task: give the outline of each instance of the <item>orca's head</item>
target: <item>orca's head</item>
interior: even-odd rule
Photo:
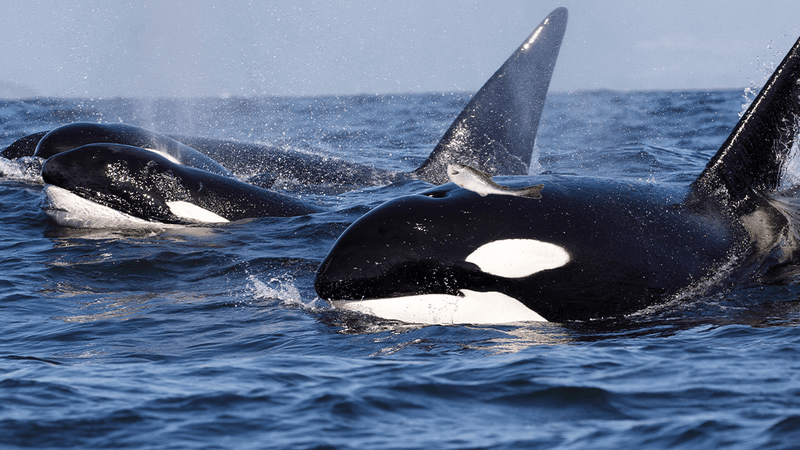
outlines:
[[[178,222],[167,203],[168,196],[187,195],[179,177],[180,166],[154,152],[132,146],[112,144],[90,144],[56,154],[46,160],[42,169],[42,177],[45,183],[65,190],[85,199],[135,217],[143,219],[153,219],[163,222]]]
[[[83,211],[100,206],[144,221],[173,224],[220,223],[248,218],[303,215],[318,212],[318,208],[292,197],[264,189],[204,170],[175,163],[155,152],[132,146],[102,143],[86,145],[54,155],[42,165],[42,178],[48,186],[46,192],[54,218],[61,224],[83,223],[87,221],[67,219],[77,215],[77,209]],[[90,205],[79,199],[88,200]]]
[[[382,205],[359,219],[342,234],[319,268],[314,283],[319,296],[347,309],[352,309],[391,319],[428,323],[496,323],[543,319],[544,311],[535,311],[523,297],[531,297],[531,283],[552,284],[573,261],[572,239],[555,223],[546,223],[539,200],[503,195],[479,196],[452,183],[420,194],[398,198]]]
[[[685,208],[673,207],[675,193],[650,184],[617,183],[609,179],[547,177],[541,199],[489,194],[484,197],[450,183],[419,194],[392,199],[354,222],[338,239],[316,273],[315,286],[318,295],[338,307],[364,312],[380,317],[418,323],[499,323],[536,320],[558,321],[616,317],[647,307],[708,275],[729,250],[734,240],[728,229]],[[514,187],[530,185],[532,180],[514,176]]]

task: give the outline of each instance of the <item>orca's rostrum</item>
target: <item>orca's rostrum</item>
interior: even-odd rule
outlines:
[[[800,121],[800,40],[797,41],[697,180],[684,190],[673,191],[650,183],[569,176],[503,177],[502,184],[511,188],[544,184],[540,199],[494,194],[483,196],[450,183],[421,193],[388,201],[356,221],[338,239],[316,273],[315,286],[318,295],[337,306],[390,319],[423,323],[499,323],[532,320],[563,321],[620,317],[656,305],[700,295],[733,283],[791,282],[797,269],[796,196],[781,183],[783,174],[798,155],[797,134]]]

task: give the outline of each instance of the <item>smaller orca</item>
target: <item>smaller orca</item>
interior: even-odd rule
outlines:
[[[99,209],[107,208],[150,223],[182,224],[193,223],[216,223],[251,218],[274,216],[278,217],[302,215],[319,212],[320,208],[290,196],[263,189],[203,170],[178,164],[163,156],[138,147],[114,144],[90,144],[50,156],[43,164],[42,173],[50,206],[44,209],[58,222],[68,226],[92,226],[93,218],[87,201],[97,205]],[[71,204],[81,205],[76,211],[69,208]]]
[[[484,195],[450,184],[386,202],[357,220],[340,236],[318,269],[314,283],[317,294],[338,307],[402,321],[424,323],[497,323],[536,320],[565,321],[616,318],[652,307],[699,296],[730,285],[760,283],[793,283],[798,271],[799,230],[797,207],[800,202],[796,183],[783,179],[800,158],[797,141],[800,128],[800,38],[762,89],[700,176],[686,189],[669,189],[652,183],[573,176],[503,177],[503,183],[513,187],[545,182],[540,200],[488,192]]]

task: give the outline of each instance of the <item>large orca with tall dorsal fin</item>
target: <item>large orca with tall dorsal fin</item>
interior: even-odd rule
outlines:
[[[318,295],[337,306],[385,318],[418,323],[498,323],[541,320],[557,322],[621,317],[654,306],[677,302],[734,284],[793,282],[798,273],[800,193],[786,177],[800,159],[800,40],[797,41],[699,177],[685,190],[674,191],[651,183],[569,176],[506,177],[498,181],[515,188],[543,183],[539,199],[507,195],[484,195],[450,184],[386,202],[356,221],[338,239],[316,273],[315,286]]]
[[[538,127],[550,82],[566,27],[568,16],[566,8],[558,8],[548,15],[473,97],[444,135],[427,160],[416,170],[406,173],[398,173],[336,159],[261,145],[210,138],[171,135],[167,136],[121,124],[93,124],[97,128],[89,132],[79,129],[91,124],[76,125],[58,130],[58,136],[48,136],[48,132],[39,132],[19,139],[0,153],[1,157],[14,158],[34,155],[40,140],[44,139],[48,148],[62,151],[89,143],[110,143],[152,148],[168,155],[191,154],[185,148],[177,149],[177,144],[184,144],[218,161],[229,170],[257,168],[278,177],[309,184],[329,183],[345,186],[378,185],[411,178],[438,184],[446,182],[446,165],[454,159],[493,175],[527,174]],[[42,157],[49,157],[57,152],[39,152]],[[218,167],[212,172],[221,173]]]
[[[121,211],[139,220],[174,223],[213,222],[259,217],[305,214],[319,209],[289,201],[286,207],[273,200],[282,196],[266,190],[254,190],[249,187],[214,190],[213,201],[198,202],[199,195],[190,195],[193,186],[221,185],[219,178],[228,169],[211,170],[200,165],[209,163],[192,149],[225,162],[228,153],[252,166],[265,159],[275,160],[274,164],[261,169],[274,175],[309,183],[330,183],[356,186],[381,184],[407,179],[418,179],[435,184],[445,183],[447,164],[456,160],[474,165],[490,175],[526,174],[528,170],[539,121],[567,22],[567,10],[559,7],[547,17],[474,96],[421,167],[409,173],[397,173],[327,158],[280,153],[276,158],[271,158],[271,151],[265,147],[200,138],[168,137],[127,125],[75,124],[62,127],[45,134],[37,143],[36,154],[45,158],[42,173],[49,199],[47,210],[59,223],[72,226],[92,226],[85,202],[79,202],[81,214],[70,212],[70,194],[98,203],[103,207]],[[266,197],[257,207],[249,208],[241,197],[243,191],[252,197],[260,192]],[[18,156],[37,139],[28,137],[12,145],[9,150]],[[100,165],[92,163],[103,151],[107,151]],[[138,151],[136,147],[156,150],[160,155]],[[225,185],[230,187],[242,182],[231,179]],[[156,198],[158,208],[147,203]],[[188,170],[187,165],[206,170]],[[153,163],[147,164],[147,157],[152,157]],[[176,197],[183,198],[182,203],[176,203]],[[190,148],[172,138],[186,142]],[[134,198],[143,204],[135,206]],[[178,172],[182,177],[171,177]],[[177,189],[178,195],[168,190]]]

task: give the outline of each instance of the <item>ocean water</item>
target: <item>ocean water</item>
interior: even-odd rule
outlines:
[[[549,448],[569,449],[670,448],[796,448],[800,437],[800,289],[796,286],[740,286],[663,310],[612,321],[491,326],[414,326],[337,311],[315,296],[313,274],[338,235],[354,220],[383,201],[429,187],[417,180],[338,193],[294,188],[292,194],[324,206],[329,212],[294,218],[266,218],[223,225],[157,230],[84,230],[59,227],[42,210],[42,180],[26,161],[0,161],[0,448],[150,448],[155,449],[310,448]],[[75,121],[124,122],[164,132],[255,142],[397,170],[411,170],[421,163],[470,97],[466,94],[422,94],[414,95],[295,98],[242,98],[185,100],[43,99],[0,103],[0,142],[4,147],[23,135]],[[597,91],[550,94],[537,141],[535,172],[572,173],[686,186],[697,176],[733,127],[746,100],[742,91],[640,92]]]

